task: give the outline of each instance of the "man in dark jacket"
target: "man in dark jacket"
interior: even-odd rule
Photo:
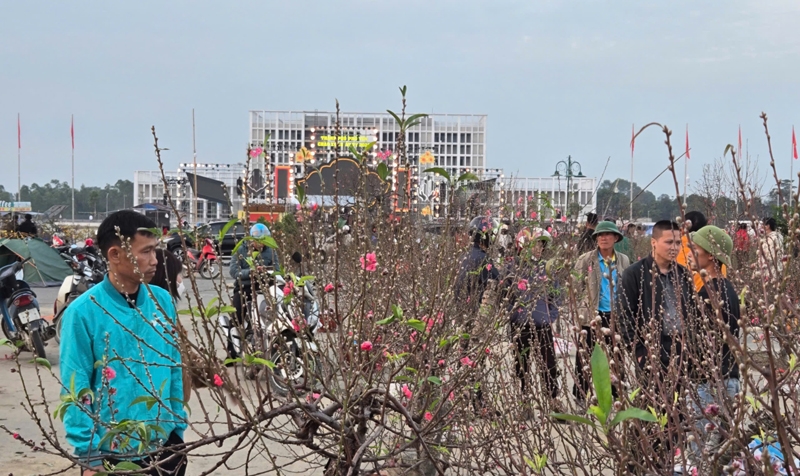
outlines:
[[[267,269],[273,269],[280,272],[280,264],[277,255],[273,249],[258,241],[272,235],[266,225],[257,223],[251,227],[250,234],[253,240],[241,245],[233,255],[230,262],[230,275],[235,281],[232,302],[233,306],[236,310],[236,319],[238,324],[242,325],[247,321],[247,304],[252,301],[253,283],[251,277],[251,267],[248,261],[254,251],[258,253],[253,257],[252,262],[258,272]],[[229,336],[228,353],[231,358],[239,357]]]
[[[25,234],[31,236],[37,236],[37,228],[35,224],[32,220],[32,214],[25,214],[23,222],[18,226],[17,231],[21,234]]]
[[[618,316],[622,338],[633,352],[637,368],[638,383],[631,383],[631,388],[642,388],[643,407],[663,408],[669,417],[668,424],[673,428],[679,428],[681,423],[676,416],[674,395],[682,393],[686,355],[682,355],[682,350],[693,325],[697,320],[697,311],[694,299],[694,285],[691,272],[675,261],[681,246],[681,236],[678,224],[664,219],[654,225],[651,238],[652,254],[628,267],[622,274],[617,295]],[[629,441],[634,458],[642,460],[658,455],[658,460],[651,463],[664,468],[674,464],[674,438],[666,438],[650,433],[650,428],[644,428],[644,434],[638,434]]]
[[[455,283],[455,295],[458,301],[462,301],[466,306],[468,317],[476,316],[488,284],[490,280],[497,281],[499,274],[486,252],[491,244],[491,223],[486,220],[479,223],[473,235],[473,245],[468,254],[463,259]]]
[[[663,369],[669,367],[672,359],[680,355],[682,338],[686,331],[684,323],[696,315],[694,303],[692,276],[686,268],[677,264],[675,260],[681,248],[681,237],[678,224],[664,219],[654,225],[651,238],[652,254],[630,266],[622,275],[617,300],[622,337],[632,348],[639,367],[646,368],[649,354],[656,351]]]

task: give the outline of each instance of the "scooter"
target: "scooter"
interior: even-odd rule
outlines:
[[[266,356],[276,366],[267,375],[269,385],[276,394],[282,396],[289,394],[290,388],[303,385],[313,385],[322,375],[322,365],[319,355],[319,349],[314,340],[315,335],[320,328],[320,309],[311,280],[307,280],[300,286],[289,285],[281,275],[272,274],[266,290],[257,293],[255,306],[251,306],[250,319],[241,326],[236,326],[229,315],[220,315],[220,324],[232,349],[236,355],[241,355],[243,346],[241,332],[243,331],[249,347],[253,350],[263,350]],[[287,297],[289,292],[296,293],[302,297],[302,319],[298,316]],[[292,258],[299,262],[299,254],[295,253]],[[253,378],[255,374],[247,376]]]
[[[221,271],[221,264],[219,260],[214,247],[214,242],[209,238],[205,238],[202,250],[188,249],[186,259],[184,263],[184,277],[188,277],[189,270],[192,269],[206,279],[214,279],[218,277]]]
[[[63,281],[58,293],[53,309],[54,315],[53,324],[55,332],[54,336],[57,343],[60,343],[62,315],[70,303],[93,286],[101,282],[105,276],[105,271],[104,266],[96,269],[90,269],[85,263],[79,262],[75,256],[67,263],[73,268],[73,275],[68,277]]]
[[[44,341],[52,335],[44,335],[53,332],[48,324],[41,316],[38,302],[35,294],[27,283],[17,275],[31,258],[0,268],[0,311],[2,311],[2,330],[6,337],[16,343],[22,341],[22,350],[32,352],[38,357],[45,359]]]

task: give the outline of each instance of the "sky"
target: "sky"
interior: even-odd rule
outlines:
[[[487,114],[487,168],[503,167],[508,176],[551,176],[558,161],[572,155],[586,175],[605,179],[630,178],[630,129],[655,121],[673,129],[673,149],[679,154],[685,150],[685,130],[688,124],[691,152],[689,183],[699,181],[703,166],[722,156],[727,144],[736,144],[738,127],[762,174],[769,172],[769,153],[759,114],[767,112],[779,176],[789,177],[792,124],[800,125],[800,2],[793,0],[727,0],[723,2],[615,0],[554,1],[405,0],[214,1],[192,0],[117,2],[19,2],[0,0],[0,161],[5,171],[0,180],[7,190],[17,191],[17,113],[22,117],[22,183],[70,180],[70,115],[75,117],[76,186],[110,184],[121,178],[132,180],[134,170],[156,170],[150,126],[155,125],[164,151],[165,167],[174,170],[192,157],[192,108],[195,112],[198,162],[225,163],[243,162],[248,139],[248,110],[333,110],[337,98],[343,111],[378,112],[401,107],[398,86],[407,85],[410,112]],[[663,134],[652,127],[636,139],[633,180],[644,186],[669,164]],[[656,194],[675,193],[672,177],[666,174],[649,188]]]

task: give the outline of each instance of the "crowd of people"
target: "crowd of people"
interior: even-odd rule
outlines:
[[[666,219],[653,224],[649,252],[637,257],[632,241],[642,241],[641,230],[631,223],[623,234],[614,221],[598,221],[596,214],[589,214],[584,230],[575,241],[561,240],[556,245],[547,229],[523,227],[516,232],[512,252],[489,253],[492,231],[488,219],[473,229],[473,247],[461,264],[456,293],[487,306],[494,301],[506,312],[517,356],[516,371],[524,395],[529,388],[533,361],[537,362],[540,380],[552,398],[551,408],[558,413],[564,408],[558,365],[554,348],[554,323],[561,317],[560,330],[567,335],[571,329],[576,347],[573,394],[578,408],[586,409],[592,400],[590,358],[595,344],[600,343],[611,358],[614,396],[641,386],[647,395],[670,395],[690,389],[698,396],[692,402],[695,426],[711,449],[719,445],[719,432],[710,431],[703,410],[709,405],[730,403],[739,390],[739,367],[732,355],[727,338],[739,339],[740,308],[737,290],[726,277],[736,252],[750,251],[723,229],[708,224],[702,212],[688,212],[682,225]],[[747,238],[758,246],[756,264],[766,280],[780,275],[783,270],[783,242],[773,217],[764,219],[762,239]],[[633,357],[635,373],[626,377],[623,363],[625,354]],[[693,439],[690,457],[695,461],[702,459],[702,445]],[[545,256],[546,248],[556,246],[561,252]],[[663,451],[673,442],[655,442]],[[497,293],[486,292],[496,285]]]

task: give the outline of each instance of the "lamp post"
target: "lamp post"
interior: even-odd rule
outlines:
[[[566,204],[566,208],[565,212],[569,217],[569,196],[571,189],[571,184],[573,177],[578,178],[583,178],[585,177],[582,172],[580,163],[571,159],[569,155],[566,161],[562,160],[557,163],[555,172],[552,177],[558,177],[565,176],[567,181]]]

